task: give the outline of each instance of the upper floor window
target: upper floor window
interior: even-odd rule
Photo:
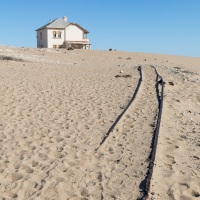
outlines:
[[[87,34],[85,32],[83,35],[84,40],[85,39],[87,39]]]
[[[40,39],[42,39],[42,32],[40,32]]]
[[[53,31],[53,38],[56,38],[57,34],[56,35],[56,31]]]
[[[53,31],[53,38],[61,38],[61,31]]]
[[[59,31],[58,34],[58,38],[61,38],[61,31]]]

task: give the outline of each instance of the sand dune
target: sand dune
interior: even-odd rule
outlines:
[[[193,58],[176,56],[108,51],[84,51],[80,50],[68,51],[64,50],[20,48],[0,46],[0,136],[0,198],[5,199],[95,199],[139,199],[143,194],[143,181],[146,175],[151,142],[158,110],[158,105],[155,87],[155,74],[150,65],[155,65],[165,81],[165,98],[155,167],[151,184],[150,199],[197,199],[200,195],[200,150],[199,145],[200,123],[200,90],[199,86],[200,58]],[[137,97],[125,113],[104,143],[99,147],[100,142],[131,99],[139,78],[138,65],[142,66],[144,78]],[[115,77],[122,74],[130,76],[124,77]],[[174,82],[174,86],[170,85],[170,81]]]

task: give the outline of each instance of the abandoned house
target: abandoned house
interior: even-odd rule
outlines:
[[[41,27],[36,30],[37,34],[37,48],[68,48],[70,47],[74,49],[90,49],[90,45],[89,40],[87,37],[88,31],[76,23],[71,23],[67,21],[67,17],[65,16],[64,15],[63,19],[58,18],[45,25]]]

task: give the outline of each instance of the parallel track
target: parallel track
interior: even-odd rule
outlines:
[[[158,139],[159,132],[161,119],[163,103],[164,93],[164,83],[163,79],[158,73],[155,67],[150,66],[154,68],[156,75],[156,86],[155,84],[156,89],[158,108],[158,113],[156,113],[157,119],[151,143],[151,151],[149,157],[149,162],[147,170],[145,179],[141,182],[144,182],[140,184],[143,186],[139,189],[143,190],[141,191],[142,197],[141,197],[137,199],[145,200],[149,197],[148,196],[150,188],[150,184],[153,172],[154,163],[156,154]],[[109,136],[122,117],[136,98],[137,95],[140,91],[140,87],[143,81],[142,68],[143,67],[139,66],[138,69],[140,76],[137,86],[133,95],[130,101],[126,107],[122,112],[117,118],[106,134],[103,138],[99,145],[96,149],[96,152],[102,146]]]

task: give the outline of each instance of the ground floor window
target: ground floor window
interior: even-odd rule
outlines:
[[[53,48],[62,48],[62,45],[53,45]]]

